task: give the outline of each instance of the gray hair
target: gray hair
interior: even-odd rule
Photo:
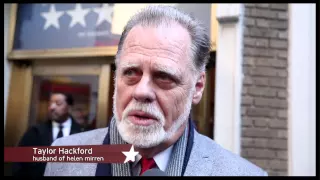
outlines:
[[[144,26],[148,26],[157,27],[161,25],[169,25],[175,22],[179,24],[183,27],[189,32],[191,39],[191,46],[190,48],[191,58],[196,71],[200,72],[204,71],[210,55],[210,49],[211,45],[209,36],[206,30],[199,21],[193,18],[189,15],[181,11],[176,8],[169,6],[158,5],[156,6],[149,6],[144,9],[135,15],[130,19],[125,27],[120,39],[118,47],[118,51],[116,57],[116,62],[121,52],[124,42],[130,30],[135,26],[139,25]]]

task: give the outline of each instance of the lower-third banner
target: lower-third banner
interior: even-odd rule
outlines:
[[[133,146],[129,144],[122,144],[120,145],[97,145],[75,146],[51,146],[29,147],[4,147],[4,162],[58,162],[89,163],[125,163],[129,161],[134,161],[135,157],[139,152],[135,152]]]

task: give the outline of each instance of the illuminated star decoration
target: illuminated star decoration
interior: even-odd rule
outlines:
[[[135,152],[134,149],[133,145],[132,144],[130,151],[126,152],[123,151],[122,153],[126,156],[126,158],[124,162],[125,163],[129,161],[130,161],[134,162],[135,160],[135,156],[139,154],[139,152]]]
[[[70,28],[71,28],[78,23],[84,27],[86,26],[85,17],[90,11],[89,9],[82,9],[81,4],[76,4],[76,6],[74,10],[71,10],[67,12],[72,18],[72,20],[70,24]]]
[[[99,15],[96,26],[99,26],[102,22],[106,20],[107,21],[111,24],[112,23],[112,19],[113,7],[108,4],[103,4],[101,8],[94,8],[94,12],[95,12]]]
[[[45,30],[51,26],[52,26],[58,29],[60,28],[58,19],[64,14],[64,12],[60,12],[56,11],[55,7],[54,5],[50,5],[50,9],[49,12],[41,13],[41,16],[45,18],[46,20],[44,27],[44,31]]]

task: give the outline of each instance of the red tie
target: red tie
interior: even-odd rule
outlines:
[[[141,161],[141,168],[140,175],[141,175],[146,171],[155,167],[157,167],[157,166],[153,158],[148,159],[146,158],[142,158]]]

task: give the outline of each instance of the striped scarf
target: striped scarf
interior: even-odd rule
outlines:
[[[186,124],[188,124],[183,134],[174,145],[172,153],[167,167],[165,173],[169,176],[182,176],[183,166],[186,150],[188,139],[188,133],[189,123]],[[123,163],[125,164],[119,163],[121,164],[112,164],[111,166],[112,176],[132,176],[131,171],[130,163]],[[109,128],[110,136],[110,144],[127,144],[121,137],[117,129],[116,122],[115,118],[112,118]]]

